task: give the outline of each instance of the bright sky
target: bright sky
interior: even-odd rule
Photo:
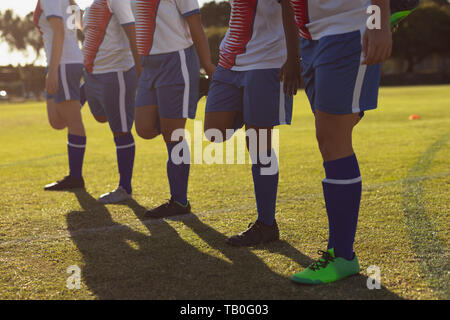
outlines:
[[[29,51],[28,54],[24,54],[16,52],[10,52],[7,45],[4,43],[0,43],[0,65],[6,65],[13,64],[13,65],[30,63],[36,58],[32,50]],[[0,11],[3,11],[7,9],[13,9],[18,15],[23,16],[34,10],[37,2],[37,0],[0,0]],[[77,3],[83,8],[90,5],[94,0],[76,0]],[[38,60],[38,64],[43,64],[45,60],[43,56]],[[200,5],[211,0],[199,0]]]

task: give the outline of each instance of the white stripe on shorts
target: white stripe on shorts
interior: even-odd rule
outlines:
[[[68,84],[67,79],[66,66],[65,64],[61,64],[60,67],[60,72],[61,80],[65,96],[66,101],[67,101],[71,100],[69,87]]]
[[[358,70],[357,76],[353,93],[352,110],[353,113],[357,113],[360,112],[360,100],[362,87],[367,67],[367,65],[362,65],[360,64]],[[363,51],[361,51],[361,53],[360,62],[362,62],[364,58]],[[363,30],[360,31],[361,35],[361,42],[363,38]]]
[[[279,125],[286,124],[286,118],[285,101],[284,86],[284,82],[280,82],[280,88],[279,107]]]
[[[330,179],[326,178],[322,180],[323,182],[333,184],[341,185],[345,185],[354,184],[362,181],[361,176],[359,176],[359,177],[351,179]]]
[[[182,117],[184,118],[188,118],[189,99],[190,87],[189,73],[186,62],[186,55],[184,50],[180,50],[179,52],[180,58],[182,75],[184,80],[185,85],[183,99],[183,113]]]
[[[119,111],[121,123],[122,132],[127,132],[128,130],[127,126],[126,107],[126,87],[123,72],[117,72],[119,85]]]

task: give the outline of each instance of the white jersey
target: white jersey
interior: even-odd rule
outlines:
[[[136,21],[137,43],[139,54],[145,56],[179,51],[187,48],[193,45],[193,43],[187,22],[186,23],[185,18],[191,15],[200,13],[198,0],[136,0]]]
[[[332,35],[345,33],[360,30],[366,26],[366,22],[369,17],[366,11],[371,2],[370,0],[291,0],[294,9],[297,25],[303,38],[316,40],[328,35]]]
[[[130,0],[95,0],[89,9],[87,9],[83,21],[84,25],[85,39],[83,48],[84,64],[87,71],[94,74],[125,71],[131,69],[134,65],[134,60],[130,49],[129,40],[122,26],[134,24],[135,20],[131,9]]]
[[[83,59],[81,51],[79,47],[75,28],[72,30],[69,29],[67,23],[71,18],[72,13],[70,9],[70,5],[69,0],[38,0],[34,15],[34,23],[42,35],[47,59],[47,63],[49,66],[52,49],[53,31],[47,19],[54,17],[62,19],[65,31],[65,35],[62,56],[59,64],[67,64],[82,63]]]
[[[281,68],[287,58],[285,37],[282,19],[282,10],[279,0],[229,0],[231,7],[231,13],[228,31],[220,46],[220,56],[219,65],[224,68],[237,71],[243,71],[257,69]]]

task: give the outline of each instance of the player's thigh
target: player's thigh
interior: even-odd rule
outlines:
[[[70,134],[73,134],[83,136],[85,135],[85,131],[82,119],[79,100],[69,100],[57,104],[58,110],[67,125],[68,130]]]
[[[100,97],[98,96],[91,96],[88,94],[86,94],[89,108],[91,112],[91,113],[98,123],[105,123],[108,121],[107,118],[106,113],[104,109],[102,104],[98,98]]]
[[[130,132],[133,126],[135,115],[135,98],[137,75],[134,68],[124,72],[115,72],[110,74],[111,78],[111,81],[104,84],[103,91],[103,106],[112,132],[116,133],[123,132]]]
[[[53,98],[51,98],[47,100],[47,113],[49,122],[53,129],[60,130],[65,129],[67,125],[63,118],[59,113],[56,102],[55,102]]]
[[[255,150],[259,151],[270,150],[272,146],[272,134],[273,126],[269,126],[263,127],[249,124],[245,125],[246,134],[247,150]]]
[[[104,98],[103,86],[100,80],[94,75],[92,75],[85,71],[84,76],[85,80],[84,89],[83,87],[85,97],[88,103],[89,108],[91,113],[98,122],[103,123],[107,122],[107,117],[102,102],[103,96]]]
[[[179,119],[165,118],[161,117],[160,120],[161,132],[166,143],[176,142],[180,141],[184,138],[184,134],[186,122],[186,118],[177,118]]]
[[[219,143],[229,139],[234,133],[236,129],[237,125],[236,126],[237,119],[241,118],[241,111],[213,111],[205,113],[205,118],[204,129],[206,138],[210,141]]]
[[[361,31],[356,31],[343,34],[330,36],[319,40],[318,51],[314,68],[314,83],[315,95],[313,108],[328,113],[339,115],[363,112],[377,107],[378,93],[380,74],[380,65],[367,66],[361,64],[362,55],[361,36]]]
[[[135,125],[137,134],[142,138],[147,139],[152,139],[160,134],[160,128],[158,110],[158,105],[148,105],[146,106],[142,106],[136,107],[135,112]]]
[[[242,111],[243,107],[243,90],[231,84],[213,80],[211,84],[206,103],[205,118],[204,128],[206,137],[211,141],[217,142],[221,142],[231,137],[232,133],[243,125]]]
[[[142,75],[139,82],[135,104],[135,121],[136,131],[141,138],[147,139],[151,139],[155,137],[160,134],[159,123],[158,106],[158,102],[155,88],[151,88],[151,84],[143,80]],[[149,72],[146,69],[142,72],[147,73]]]
[[[243,113],[245,123],[261,128],[274,126],[291,123],[292,115],[293,100],[291,96],[285,94],[283,88],[283,84],[279,79],[279,69],[258,69],[245,72],[244,85],[244,109]]]
[[[351,133],[354,127],[360,120],[360,116],[358,113],[342,114],[333,114],[321,111],[322,110],[315,110],[315,118],[316,132],[324,138],[328,139],[332,139],[341,140],[345,137],[348,137]]]

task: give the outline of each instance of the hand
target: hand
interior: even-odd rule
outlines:
[[[216,66],[213,64],[211,63],[209,64],[204,68],[209,78],[210,79],[211,79],[216,69]]]
[[[364,58],[361,64],[372,65],[380,63],[384,61],[390,57],[392,50],[392,35],[390,27],[385,27],[380,29],[366,29],[366,30],[363,36],[362,50],[363,52]]]
[[[280,82],[284,82],[284,93],[290,96],[296,95],[297,91],[301,84],[301,71],[300,60],[298,57],[294,59],[288,59],[281,69],[279,75]]]
[[[56,71],[49,71],[46,78],[46,88],[47,92],[51,95],[53,95],[57,93],[59,89],[59,79],[58,72]]]

